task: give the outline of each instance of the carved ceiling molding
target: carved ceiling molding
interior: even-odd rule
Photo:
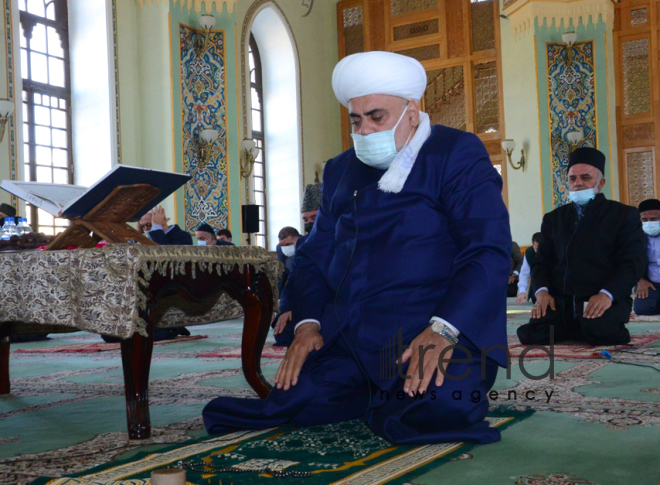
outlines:
[[[214,4],[217,12],[220,13],[223,11],[223,5],[226,5],[228,13],[232,13],[239,0],[171,0],[176,4],[180,4],[190,10],[194,10],[199,14],[202,9],[202,3],[204,3],[206,12],[211,12]],[[169,0],[136,0],[137,4],[142,8],[145,4],[149,6],[153,4],[169,3]]]
[[[613,0],[517,0],[510,3],[503,9],[503,13],[509,18],[514,35],[518,37],[528,31],[533,31],[536,19],[541,26],[545,22],[550,27],[553,22],[558,28],[563,20],[563,28],[568,29],[569,23],[572,19],[574,27],[578,25],[581,19],[585,25],[592,21],[595,25],[601,15],[603,21],[609,29],[613,28],[615,5]]]

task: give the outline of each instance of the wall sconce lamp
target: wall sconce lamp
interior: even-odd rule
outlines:
[[[13,113],[14,109],[14,105],[13,101],[6,99],[0,99],[0,143],[3,140],[5,132],[7,122],[9,118]]]
[[[581,131],[576,130],[567,133],[566,136],[569,143],[569,153],[573,152],[573,151],[579,147],[579,142],[583,139],[583,135]]]
[[[573,58],[573,45],[577,40],[577,34],[571,31],[569,32],[565,32],[562,36],[562,41],[566,44],[565,57],[565,61],[568,67],[572,66]]]
[[[251,139],[244,139],[241,144],[242,154],[240,164],[240,174],[242,178],[247,179],[251,175],[256,156],[259,154],[259,149],[256,145],[255,141]]]
[[[218,138],[219,134],[218,130],[212,129],[205,129],[200,132],[198,146],[198,168],[203,169],[209,163],[212,152],[213,145]]]
[[[513,164],[511,156],[516,144],[514,140],[510,139],[506,139],[502,141],[502,147],[506,152],[509,163],[514,170],[522,169],[524,173],[525,169],[525,156],[524,149],[521,149],[521,158],[519,162],[515,165]]]
[[[209,14],[204,14],[200,16],[199,21],[200,25],[204,31],[203,34],[197,34],[194,41],[194,47],[197,57],[201,57],[206,51],[208,47],[208,43],[210,35],[210,32],[213,28],[215,26],[216,20],[214,16]]]

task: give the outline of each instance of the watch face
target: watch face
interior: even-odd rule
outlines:
[[[445,327],[445,326],[442,322],[434,321],[431,327],[432,331],[436,333],[441,333]]]

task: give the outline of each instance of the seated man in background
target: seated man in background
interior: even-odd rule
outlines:
[[[160,245],[193,245],[192,237],[186,232],[180,229],[178,225],[168,225],[169,218],[166,217],[164,209],[160,206],[156,206],[142,217],[136,226],[140,232],[145,233],[155,242]]]
[[[605,155],[595,148],[581,147],[570,153],[568,165],[568,183],[570,203],[556,209],[544,216],[541,231],[541,240],[531,273],[537,301],[533,308],[529,323],[519,327],[517,332],[522,344],[547,344],[565,341],[585,341],[591,345],[605,345],[626,344],[631,340],[625,325],[629,320],[632,307],[631,290],[644,274],[646,263],[646,243],[637,209],[605,198],[601,191],[605,183]]]
[[[220,229],[217,233],[217,237],[218,241],[223,241],[232,245],[233,245],[232,240],[232,234],[230,230],[228,229]],[[219,244],[221,243],[216,243]]]
[[[512,241],[512,245],[510,259],[510,274],[508,282],[507,297],[515,297],[517,294],[518,284],[520,271],[523,263],[523,257],[519,245],[514,241]]]
[[[531,274],[531,270],[539,244],[541,237],[541,232],[536,232],[532,238],[532,245],[526,249],[519,277],[518,288],[518,294],[515,303],[520,306],[525,301],[529,300],[528,293],[531,295],[531,299],[535,304],[536,300],[533,289],[530,285],[528,292],[529,281]]]
[[[322,186],[320,182],[315,184],[308,184],[305,188],[303,195],[303,198],[301,210],[302,217],[304,224],[304,229],[306,234],[310,233],[312,229],[318,213],[321,202]]]
[[[287,280],[280,294],[279,305],[280,313],[276,315],[272,323],[274,329],[273,333],[276,341],[276,345],[283,346],[288,346],[292,342],[294,335],[294,325],[290,323],[292,315],[291,307],[293,282],[295,277],[295,260]],[[305,227],[306,235],[298,238],[295,245],[296,251],[304,243],[312,229],[321,204],[322,196],[322,183],[307,185],[303,194],[303,200],[301,211]]]
[[[210,246],[216,244],[217,240],[215,232],[213,228],[209,224],[205,223],[199,226],[196,232],[196,237],[199,245],[201,246],[206,245]]]
[[[660,314],[660,280],[660,200],[654,199],[649,199],[640,203],[639,208],[643,230],[646,234],[648,264],[644,276],[638,281],[636,292],[636,297],[634,303],[634,312],[638,315],[656,315]]]
[[[7,217],[15,217],[16,215],[16,209],[12,206],[8,204],[4,203],[0,204],[0,229],[4,223],[4,218]]]
[[[146,234],[155,242],[160,245],[193,245],[192,238],[187,232],[180,229],[178,225],[168,225],[169,218],[166,217],[164,209],[160,206],[156,206],[155,208],[145,214],[140,220],[137,225],[139,231]],[[154,331],[154,341],[168,340],[176,338],[178,335],[189,336],[190,332],[184,327],[170,327],[166,328],[156,328]],[[110,343],[122,342],[120,338],[101,335],[104,341]]]
[[[278,291],[281,295],[284,286],[293,267],[295,248],[296,242],[301,236],[297,229],[287,226],[280,230],[278,235],[279,243],[276,247],[276,252],[277,258],[284,266],[284,271],[278,284]]]

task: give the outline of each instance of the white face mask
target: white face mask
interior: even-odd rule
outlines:
[[[388,168],[398,153],[396,149],[395,134],[396,129],[407,111],[407,105],[393,129],[369,134],[370,135],[351,134],[353,141],[357,158],[364,163],[372,167],[383,170]],[[412,129],[411,133],[406,141],[405,146],[412,135]]]
[[[198,246],[206,246],[207,244],[207,242],[206,241],[198,240],[197,243]]]
[[[658,236],[660,233],[660,221],[649,221],[645,222],[642,222],[643,230],[646,234],[652,237]]]
[[[581,206],[585,205],[591,200],[595,198],[596,194],[594,188],[587,189],[576,191],[569,191],[569,199],[573,202]]]
[[[293,244],[291,245],[285,246],[281,246],[282,251],[285,256],[287,257],[291,257],[294,255],[295,251],[295,245]]]

